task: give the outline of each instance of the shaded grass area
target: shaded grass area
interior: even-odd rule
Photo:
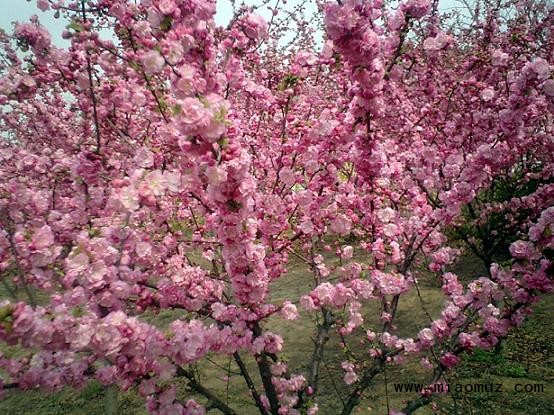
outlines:
[[[107,389],[102,385],[96,382],[92,382],[79,391],[67,388],[55,394],[47,395],[39,391],[11,392],[0,401],[0,413],[7,415],[59,415],[63,414],[82,415],[99,415],[108,413],[105,407],[105,396]],[[118,405],[115,414],[128,415],[147,415],[142,398],[133,392],[123,393],[119,392],[117,396]]]
[[[436,412],[446,414],[526,414],[533,415],[554,413],[554,325],[552,321],[554,314],[554,296],[549,296],[536,306],[535,312],[523,326],[511,335],[497,352],[479,352],[464,356],[461,364],[449,378],[450,384],[502,383],[502,393],[491,392],[449,393],[438,399]],[[48,395],[38,391],[9,391],[0,401],[0,414],[52,415],[56,414],[93,415],[106,413],[105,403],[106,388],[95,381],[80,390],[65,389],[60,392]],[[403,365],[388,368],[386,374],[377,375],[355,414],[385,414],[388,408],[401,409],[407,400],[418,398],[418,393],[395,392],[393,383],[422,383],[431,375],[422,369],[416,360]],[[247,387],[234,360],[224,356],[210,356],[196,367],[201,382],[242,415],[257,414]],[[397,335],[412,336],[429,322],[429,317],[436,318],[443,306],[444,298],[432,276],[423,273],[418,284],[420,296],[415,289],[401,298],[397,315]],[[276,317],[270,319],[266,327],[283,335],[285,344],[281,357],[287,360],[291,373],[306,373],[313,348],[314,315],[301,311],[301,317],[292,323]],[[343,372],[339,364],[347,358],[337,347],[340,337],[331,332],[320,374],[320,391],[317,401],[322,415],[338,415],[351,389],[342,380]],[[292,260],[288,267],[288,273],[272,285],[272,300],[276,303],[292,298],[297,298],[310,290],[313,282],[311,273],[300,260]],[[144,401],[134,390],[117,393],[117,414],[145,414]],[[453,269],[466,281],[482,273],[482,266],[472,258],[462,258]],[[176,318],[187,316],[181,311],[164,310],[157,314],[146,314],[140,318],[164,328]],[[379,331],[383,325],[378,319],[380,309],[378,304],[367,304],[363,310],[365,328]],[[261,384],[253,358],[243,355],[243,359],[260,392]],[[191,397],[205,404],[203,397],[191,395],[183,381],[178,381],[178,397],[185,400]],[[515,392],[515,384],[543,384],[542,392]],[[362,331],[350,339],[349,349],[361,357],[367,352],[358,345]],[[0,345],[0,350],[8,356],[20,355],[21,349]],[[419,409],[418,414],[431,414],[431,407]]]
[[[549,296],[535,306],[535,312],[523,326],[510,334],[498,351],[478,351],[466,357],[455,373],[454,381],[464,384],[471,383],[487,383],[502,384],[501,392],[480,392],[453,394],[458,402],[442,400],[446,413],[453,413],[456,409],[461,413],[485,415],[518,414],[540,415],[545,414],[554,414],[554,325],[552,321],[554,314],[554,296]]]

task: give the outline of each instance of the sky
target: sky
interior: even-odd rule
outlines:
[[[10,33],[12,27],[11,23],[15,21],[26,21],[34,14],[38,15],[41,23],[50,31],[54,43],[60,46],[64,46],[69,44],[61,38],[61,34],[68,22],[62,18],[55,20],[53,11],[42,12],[36,8],[36,0],[0,0],[0,27]],[[216,19],[216,23],[222,25],[226,25],[232,17],[232,9],[229,0],[218,0]],[[444,10],[453,7],[459,6],[458,0],[440,0],[440,9]],[[260,14],[267,18],[270,17],[269,11],[261,9]],[[300,1],[298,0],[288,0],[289,7]],[[248,4],[256,4],[256,0],[249,0]]]
[[[46,27],[52,35],[52,39],[59,45],[67,44],[61,38],[61,34],[68,22],[62,18],[56,19],[52,10],[44,12],[40,11],[36,6],[36,0],[0,0],[0,28],[5,30],[9,33],[12,27],[12,22],[17,21],[26,21],[34,14],[38,15],[42,25]],[[216,18],[216,22],[221,25],[226,25],[232,17],[232,9],[229,0],[218,0],[218,6]]]

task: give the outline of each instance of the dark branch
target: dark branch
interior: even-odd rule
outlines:
[[[210,406],[217,409],[226,415],[238,415],[235,411],[227,405],[209,390],[199,383],[191,372],[179,366],[177,369],[177,375],[184,377],[188,380],[188,385],[195,391],[207,398]]]
[[[267,411],[263,405],[259,394],[256,389],[253,381],[239,353],[235,352],[233,356],[247,385],[256,404],[261,414],[262,415],[268,415]]]

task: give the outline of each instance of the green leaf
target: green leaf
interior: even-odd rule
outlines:
[[[226,202],[227,207],[232,211],[235,212],[239,211],[242,207],[242,204],[239,202],[232,199],[231,199]]]
[[[72,310],[72,315],[73,317],[78,318],[84,316],[84,311],[83,307],[79,306]]]
[[[222,149],[226,148],[229,143],[229,139],[225,137],[222,137],[218,142],[219,145]]]
[[[130,61],[129,64],[130,67],[136,71],[140,71],[141,67],[139,63],[132,61]]]
[[[215,112],[214,117],[215,120],[220,123],[225,123],[226,119],[227,112],[226,108],[222,106]]]
[[[176,104],[171,107],[171,114],[174,116],[176,116],[180,114],[182,110],[182,109],[181,105],[177,104]]]
[[[167,32],[171,29],[172,25],[172,17],[168,15],[166,15],[160,24],[160,28],[163,32]]]
[[[300,78],[298,76],[291,74],[287,74],[283,79],[279,85],[278,88],[279,91],[283,91],[290,88],[295,86],[298,82]]]
[[[90,228],[88,231],[89,237],[92,238],[96,237],[101,235],[101,231],[98,229],[94,228]]]
[[[0,321],[4,321],[8,316],[10,316],[13,311],[13,307],[10,305],[5,305],[7,306],[0,307]]]
[[[78,33],[82,31],[83,29],[83,28],[82,24],[76,21],[71,21],[66,27],[66,29],[70,30],[71,29]]]

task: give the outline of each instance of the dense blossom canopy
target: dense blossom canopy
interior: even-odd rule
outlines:
[[[288,11],[276,5],[268,22],[253,7],[238,7],[227,28],[214,24],[216,0],[37,0],[40,10],[54,9],[71,20],[63,36],[71,45],[57,48],[38,17],[15,25],[12,34],[1,33],[0,92],[0,271],[4,290],[14,298],[0,301],[0,341],[27,350],[27,354],[0,355],[0,388],[57,390],[66,385],[78,387],[93,379],[125,389],[137,387],[152,414],[202,414],[213,409],[226,414],[242,413],[200,382],[194,365],[212,355],[230,356],[246,382],[252,403],[262,415],[317,413],[320,364],[327,348],[339,346],[345,356],[339,364],[350,390],[341,412],[346,415],[358,406],[373,379],[388,367],[414,359],[432,370],[427,383],[439,382],[471,349],[492,349],[513,328],[521,324],[540,294],[552,291],[554,237],[553,36],[554,12],[547,2],[535,0],[485,2],[464,25],[438,12],[438,1],[407,0],[393,7],[382,0],[347,0],[322,4],[310,19],[300,6]],[[398,308],[403,296],[419,292],[418,279],[435,278],[442,287],[445,307],[409,336],[398,334]],[[287,366],[280,322],[298,323],[304,314],[312,317],[314,342],[303,370]],[[472,253],[486,270],[466,284],[449,267],[461,253]],[[283,298],[275,289],[287,281],[292,260],[307,266],[298,296]],[[426,393],[397,410],[410,413],[435,399]],[[152,316],[163,310],[173,310],[168,327],[152,323]],[[191,393],[184,401],[177,394],[177,379],[184,379]]]

